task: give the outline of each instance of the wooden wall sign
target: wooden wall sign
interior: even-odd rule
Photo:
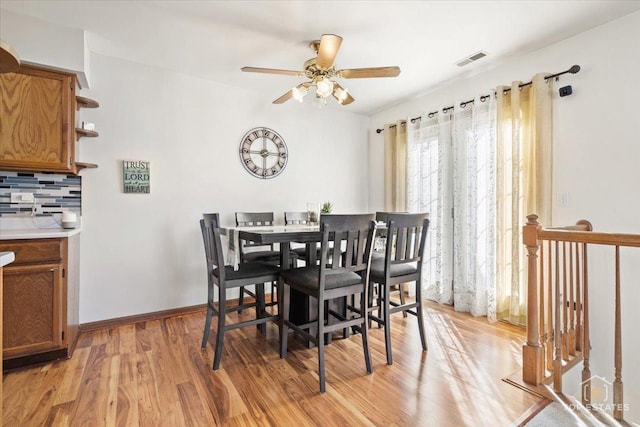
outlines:
[[[150,162],[137,160],[124,160],[123,163],[124,193],[150,193]]]

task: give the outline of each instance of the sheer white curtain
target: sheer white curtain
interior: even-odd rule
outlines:
[[[422,278],[423,295],[427,298],[445,304],[453,304],[453,225],[452,210],[453,206],[452,169],[452,147],[451,143],[452,123],[451,114],[439,113],[431,117],[425,114],[421,120],[410,124],[407,134],[407,157],[407,209],[411,212],[428,212],[430,221],[427,244],[425,248]]]
[[[498,86],[495,96],[484,96],[450,113],[439,113],[407,125],[407,208],[411,211],[429,212],[431,223],[423,270],[423,291],[427,298],[446,304],[453,304],[456,310],[469,312],[474,315],[487,315],[490,321],[504,319],[516,324],[524,324],[526,311],[526,284],[524,278],[524,248],[521,241],[521,227],[526,215],[536,212],[545,224],[551,224],[552,160],[552,82],[542,73],[534,76],[531,83],[513,82],[511,86]]]
[[[473,316],[487,315],[491,319],[495,319],[496,305],[495,291],[496,191],[496,136],[495,132],[496,112],[494,97],[475,98],[473,105],[468,104],[454,114],[453,140],[454,226],[453,238],[454,248],[454,304],[457,311],[469,311]]]
[[[479,99],[454,113],[440,113],[430,118],[426,115],[419,121],[411,125],[407,133],[408,145],[407,184],[408,210],[429,212],[431,222],[429,238],[423,268],[423,291],[427,298],[446,304],[453,304],[457,311],[467,311],[476,316],[487,315],[494,320],[496,311],[495,284],[496,154],[495,124],[496,110],[494,97],[485,97],[484,102]]]

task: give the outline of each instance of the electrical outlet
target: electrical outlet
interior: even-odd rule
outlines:
[[[29,203],[29,204],[34,202],[34,193],[11,193],[11,203],[25,203],[25,204]]]

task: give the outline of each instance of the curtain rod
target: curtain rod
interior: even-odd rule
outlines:
[[[578,73],[581,69],[579,65],[574,65],[567,70],[544,77],[545,81],[548,79],[554,78],[558,80],[559,76],[569,73],[574,74]],[[460,103],[460,108],[465,108],[469,104],[474,103],[474,99],[469,100]],[[454,109],[455,107],[453,104],[452,106],[444,107],[441,111],[446,114],[449,111]],[[490,98],[491,94],[479,96],[482,103],[487,99]],[[532,80],[528,82],[519,85],[519,88],[523,88],[532,84]],[[418,116],[410,119],[410,122],[413,123],[418,120],[421,120],[422,116]],[[427,114],[428,118],[431,118],[438,113],[438,110]],[[512,88],[508,88],[502,91],[505,96]],[[385,129],[380,128],[376,129],[376,133],[380,133]],[[396,127],[396,124],[388,126],[391,128]],[[402,124],[406,123],[406,121],[401,121]],[[495,91],[493,95],[498,95]]]

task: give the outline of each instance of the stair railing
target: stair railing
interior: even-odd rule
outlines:
[[[562,375],[582,360],[582,403],[588,407],[591,403],[591,391],[589,309],[588,245],[595,244],[615,247],[615,330],[614,353],[613,417],[620,422],[623,418],[622,349],[620,287],[620,247],[640,247],[640,235],[593,232],[591,224],[584,219],[571,226],[545,229],[539,226],[537,214],[527,215],[527,223],[523,228],[523,242],[527,250],[527,338],[523,348],[523,380],[535,386],[552,382],[555,393],[562,393]]]

